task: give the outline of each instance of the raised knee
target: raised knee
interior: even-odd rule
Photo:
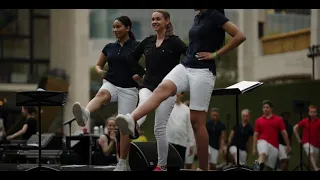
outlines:
[[[175,85],[172,82],[164,81],[163,82],[159,84],[157,88],[155,89],[153,93],[158,93],[162,95],[164,97],[174,96],[176,93],[176,89]]]
[[[95,97],[98,98],[105,100],[104,101],[108,100],[109,96],[109,93],[106,91],[102,90],[98,92]]]

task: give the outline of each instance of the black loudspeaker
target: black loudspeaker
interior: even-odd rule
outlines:
[[[253,168],[249,166],[243,165],[242,166],[238,166],[230,167],[222,170],[225,171],[253,171]]]
[[[155,142],[132,142],[131,145],[129,156],[129,164],[131,171],[151,171],[156,167],[158,159],[157,158],[157,143]],[[168,168],[167,166],[168,171],[178,171],[184,167],[184,163],[177,150],[169,143],[169,149],[167,163]]]

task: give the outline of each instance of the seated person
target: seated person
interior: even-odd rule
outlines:
[[[33,135],[37,133],[37,122],[34,116],[36,112],[36,108],[34,107],[25,107],[23,106],[21,111],[24,117],[25,115],[26,119],[22,128],[22,129],[15,133],[6,137],[7,140],[10,140],[15,139],[20,136],[22,140],[27,140]]]
[[[115,123],[115,118],[111,117],[106,120],[106,127],[107,133],[103,135],[102,134],[98,140],[98,143],[100,147],[98,151],[95,153],[94,162],[95,165],[116,165],[118,161],[119,149],[118,144],[119,146],[119,135],[118,130]]]

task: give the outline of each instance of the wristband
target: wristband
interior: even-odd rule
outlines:
[[[215,51],[213,54],[213,58],[214,60],[217,56],[217,53]]]
[[[102,70],[100,74],[102,78],[104,78],[106,74],[106,71],[104,70]]]

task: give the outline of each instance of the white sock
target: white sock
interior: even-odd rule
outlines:
[[[119,159],[119,164],[126,164],[126,159]]]

